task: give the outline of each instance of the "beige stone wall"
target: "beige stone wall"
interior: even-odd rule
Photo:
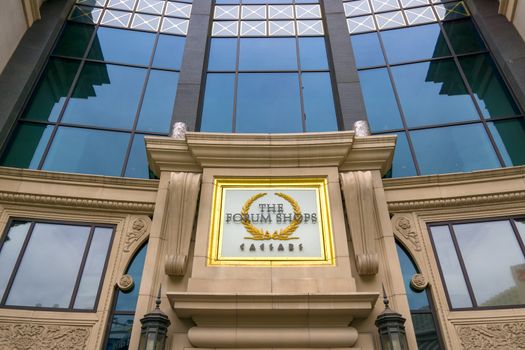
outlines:
[[[500,2],[499,13],[503,15],[511,22],[512,22],[523,39],[525,40],[525,5],[524,1],[520,0],[499,0]]]
[[[0,75],[18,44],[28,27],[24,10],[24,6],[22,0],[2,0],[0,7]]]

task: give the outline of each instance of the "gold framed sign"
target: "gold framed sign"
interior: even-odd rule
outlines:
[[[257,265],[261,266],[276,265],[335,265],[327,180],[326,178],[255,178],[247,179],[225,178],[215,178],[214,183],[213,200],[210,229],[208,265]]]

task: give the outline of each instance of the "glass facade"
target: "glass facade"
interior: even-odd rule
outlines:
[[[56,171],[145,178],[150,178],[143,139],[145,135],[167,135],[170,128],[185,40],[192,5],[186,1],[130,0],[79,0],[73,8],[39,81],[12,134],[8,145],[1,158],[1,165]]]
[[[374,134],[393,133],[398,134],[398,144],[390,176],[394,177],[470,171],[525,164],[522,151],[525,138],[525,125],[522,112],[517,105],[498,70],[463,1],[393,0],[358,0],[344,3],[348,26],[371,129]]]
[[[252,133],[278,133],[312,131],[338,131],[338,126],[320,6],[317,1],[257,1],[253,0],[235,1],[216,1],[214,12],[205,90],[203,98],[200,131]]]

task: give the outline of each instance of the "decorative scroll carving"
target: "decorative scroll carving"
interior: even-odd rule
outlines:
[[[458,326],[456,327],[463,349],[468,350],[493,350],[498,349],[502,350],[511,349],[525,349],[525,322],[513,322],[511,323],[487,324],[480,325]]]
[[[168,198],[166,207],[164,225],[164,236],[167,242],[168,252],[165,258],[165,273],[172,276],[183,276],[185,273],[188,259],[189,249],[195,216],[200,185],[201,175],[194,173],[177,172],[179,173],[171,173],[168,189]]]
[[[395,233],[397,233],[412,243],[416,251],[421,251],[421,244],[417,232],[415,231],[409,218],[405,216],[396,216],[393,220],[393,228]]]
[[[54,325],[30,324],[22,324],[0,323],[0,350],[39,350],[43,349],[64,350],[81,350],[86,348],[86,344],[90,333],[90,328],[86,327],[77,327]]]
[[[132,276],[128,274],[124,274],[126,275],[122,275],[117,284],[117,285],[121,291],[126,292],[130,291],[134,286],[134,281]]]
[[[360,171],[356,172],[340,173],[341,183],[346,205],[346,210],[349,221],[352,234],[352,241],[356,257],[356,264],[357,270],[360,275],[372,275],[377,273],[379,265],[378,255],[375,251],[375,240],[378,235],[379,230],[379,218],[372,180],[372,173],[369,171],[363,172]]]
[[[140,240],[141,237],[148,231],[151,221],[148,217],[138,217],[133,219],[131,226],[128,230],[126,234],[126,238],[125,243],[124,252],[129,252],[134,243]]]
[[[392,212],[399,211],[405,211],[419,209],[451,207],[472,205],[489,204],[505,202],[520,202],[525,200],[525,191],[517,191],[515,192],[499,193],[495,194],[477,195],[451,198],[418,200],[410,201],[397,201],[388,203],[389,210]]]
[[[419,292],[424,290],[428,286],[428,282],[424,275],[420,274],[414,274],[411,279],[410,281],[410,285],[412,289]]]

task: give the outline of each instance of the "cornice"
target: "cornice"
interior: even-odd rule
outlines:
[[[339,167],[342,171],[359,170],[380,170],[383,174],[387,171],[391,163],[396,137],[391,135],[363,137],[355,137],[352,131],[337,132],[285,134],[238,134],[187,132],[184,140],[163,137],[145,136],[149,164],[158,176],[163,171],[176,171],[201,172],[204,167],[225,168],[270,168]]]

